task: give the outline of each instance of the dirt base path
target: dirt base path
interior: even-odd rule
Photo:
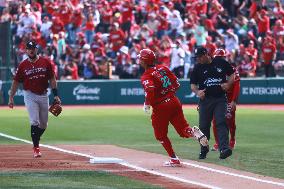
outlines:
[[[0,145],[0,170],[58,170],[102,170],[114,173],[114,174],[121,175],[159,185],[168,188],[176,188],[180,189],[185,188],[205,188],[200,185],[188,184],[191,182],[199,183],[210,186],[208,188],[248,188],[269,189],[284,188],[284,184],[282,186],[274,183],[284,183],[283,179],[278,179],[254,174],[211,164],[187,160],[183,160],[183,166],[177,168],[165,167],[161,166],[164,161],[168,160],[168,157],[163,155],[128,149],[110,145],[60,145],[59,148],[70,150],[97,157],[113,157],[123,159],[130,165],[140,167],[156,173],[165,174],[172,179],[155,175],[125,166],[118,164],[90,164],[88,158],[68,154],[42,147],[43,158],[33,159],[32,156],[31,145]],[[175,178],[177,178],[185,182],[179,181]]]
[[[265,183],[258,181],[246,178],[241,178],[236,176],[228,175],[228,174],[232,173],[237,175],[241,175],[256,178],[254,179],[267,180],[283,183],[283,189],[284,187],[284,180],[267,177],[246,172],[240,171],[217,165],[211,164],[188,160],[182,160],[185,164],[181,167],[170,168],[162,166],[163,162],[168,160],[168,157],[163,155],[140,151],[108,145],[100,145],[96,146],[60,146],[61,148],[77,151],[84,153],[89,154],[95,153],[96,156],[110,156],[123,159],[124,160],[131,164],[151,170],[178,177],[189,181],[193,181],[217,187],[224,188],[243,188],[241,189],[249,188],[268,189],[281,188],[281,186]],[[201,168],[202,166],[213,169],[211,170],[206,170]],[[223,173],[213,172],[215,170],[223,171]]]

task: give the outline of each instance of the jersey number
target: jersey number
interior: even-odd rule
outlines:
[[[162,79],[161,77],[161,81],[163,82],[163,88],[166,88],[171,85],[170,79],[166,76],[165,75]]]

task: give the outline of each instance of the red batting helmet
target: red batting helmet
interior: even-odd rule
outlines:
[[[143,62],[144,62],[148,65],[153,65],[156,58],[156,56],[154,52],[152,50],[148,49],[142,49],[138,55],[137,58],[138,56],[139,60],[143,60]]]
[[[222,57],[226,57],[226,55],[227,55],[225,50],[223,49],[216,49],[213,54],[213,57],[218,57],[216,56]]]

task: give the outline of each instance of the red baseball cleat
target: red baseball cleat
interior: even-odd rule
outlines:
[[[41,155],[40,148],[38,147],[34,147],[33,149],[34,153],[33,154],[34,158],[38,158],[42,156]]]
[[[163,166],[168,167],[181,167],[181,164],[179,159],[177,158],[171,158],[171,159],[163,164]]]
[[[219,149],[218,144],[216,142],[211,149],[211,151],[218,151]]]
[[[236,140],[230,140],[229,145],[232,150],[233,150],[236,144]]]

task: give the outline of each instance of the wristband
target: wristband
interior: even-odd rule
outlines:
[[[54,96],[58,96],[58,92],[57,88],[53,88],[55,89],[52,89],[52,92]]]

